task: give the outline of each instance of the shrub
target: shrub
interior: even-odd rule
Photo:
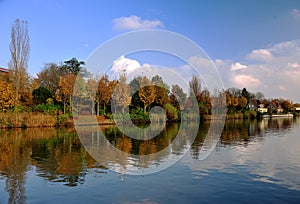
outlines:
[[[180,115],[179,111],[171,104],[169,103],[165,105],[164,106],[165,111],[166,109],[167,119],[169,121],[179,121],[180,119]]]
[[[141,124],[146,124],[150,123],[149,113],[144,113],[143,109],[139,107],[138,108],[132,109],[130,112],[130,118],[134,124],[138,125]]]
[[[50,103],[46,104],[40,104],[35,107],[36,111],[46,114],[46,113],[54,115],[54,113],[55,115],[57,111],[61,109],[60,108],[58,105],[54,105]]]
[[[57,118],[56,125],[59,126],[65,124],[66,124],[66,123],[69,118],[67,115],[61,115],[57,116]]]

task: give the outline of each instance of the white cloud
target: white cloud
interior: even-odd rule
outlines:
[[[298,40],[287,41],[283,41],[285,42],[278,43],[274,45],[267,49],[275,55],[277,56],[290,55],[290,56],[295,54],[295,52],[300,52],[300,39],[296,39]]]
[[[299,83],[300,86],[299,80],[300,78],[300,70],[285,70],[283,73],[284,77],[287,77],[289,79]]]
[[[243,74],[242,75],[238,75],[234,76],[232,80],[235,85],[240,88],[241,88],[245,87],[249,89],[258,87],[260,85],[260,81],[252,76],[251,75],[247,75]]]
[[[228,79],[222,79],[228,81],[229,87],[234,86],[241,88],[244,86],[250,88],[250,91],[256,92],[257,91],[261,91],[265,93],[266,97],[281,98],[281,97],[290,99],[296,102],[300,102],[300,96],[299,92],[300,82],[300,40],[294,40],[292,41],[287,41],[278,43],[271,46],[253,51],[243,59],[247,64],[247,69],[244,69],[242,73],[238,72],[230,72]],[[223,74],[228,76],[225,69]],[[227,72],[231,68],[228,65]],[[253,61],[255,56],[257,60]]]
[[[154,20],[142,19],[141,17],[134,15],[132,15],[128,17],[123,17],[117,18],[113,20],[114,28],[118,30],[133,30],[144,29],[148,29],[155,28],[164,27],[164,24],[160,21],[156,19]]]
[[[130,73],[136,69],[141,67],[140,63],[138,61],[124,57],[125,56],[121,56],[113,62],[112,69],[115,75],[118,76],[119,74],[126,73]]]
[[[269,50],[265,49],[259,49],[257,50],[252,50],[252,51],[247,57],[247,59],[251,60],[255,60],[268,61],[273,59],[273,55],[272,54]]]
[[[300,19],[300,11],[297,9],[292,9],[290,12],[291,15],[296,19]]]
[[[288,66],[292,68],[296,68],[300,67],[300,64],[296,63],[290,63],[289,61]]]
[[[214,63],[218,66],[219,65],[223,65],[224,64],[224,60],[220,59],[216,59]]]
[[[246,69],[247,67],[247,65],[244,65],[238,62],[236,63],[231,65],[230,70],[234,71],[239,70]]]

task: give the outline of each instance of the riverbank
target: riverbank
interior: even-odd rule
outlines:
[[[31,113],[23,112],[21,113],[0,113],[0,129],[5,129],[5,128],[9,129],[14,128],[24,128],[47,127],[51,127],[70,126],[74,126],[74,118],[69,116],[70,115],[53,115],[49,114],[37,113],[29,112]],[[108,119],[104,116],[96,116],[97,120],[95,121],[96,120],[91,121],[89,116],[81,116],[81,121],[85,121],[80,124],[81,125],[95,125],[102,124],[100,125],[114,124],[114,120]]]
[[[80,116],[80,118],[74,118],[69,115],[55,115],[33,112],[27,113],[26,111],[22,113],[0,113],[0,129],[23,128],[51,127],[72,126],[76,123],[76,125],[82,126],[93,125],[114,125],[115,123],[113,119],[106,118],[105,116],[94,116],[88,115]],[[258,117],[255,115],[251,115],[240,113],[226,115],[226,120],[243,119],[254,119]],[[219,116],[205,115],[200,117],[202,117],[204,121],[217,120],[225,119],[223,115],[223,117]],[[293,114],[287,114],[283,115],[272,115],[272,118],[279,117],[293,117]],[[260,118],[270,118],[270,115],[264,115]]]

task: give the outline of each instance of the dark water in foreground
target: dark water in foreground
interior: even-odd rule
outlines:
[[[250,121],[227,121],[220,140],[211,155],[203,161],[199,160],[204,139],[210,124],[208,123],[202,124],[190,151],[178,162],[169,168],[154,174],[133,176],[114,172],[105,167],[117,161],[97,161],[89,155],[76,134],[74,129],[53,129],[49,128],[20,130],[0,130],[0,203],[300,203],[300,120],[286,119],[272,119],[274,120]],[[127,137],[119,132],[115,128],[107,126],[102,128],[111,144],[124,152],[136,155],[150,155],[165,148],[170,149],[169,154],[161,156],[166,158],[171,155],[180,155],[183,151],[170,145],[179,127],[174,124],[166,128],[159,137],[151,140],[139,141]],[[117,162],[121,166],[133,168],[135,164],[130,157],[120,157]],[[97,132],[93,132],[86,138],[93,138],[93,144],[97,144]],[[165,158],[161,158],[156,161],[157,166]],[[109,155],[105,156],[109,160]],[[187,139],[186,144],[190,143]]]

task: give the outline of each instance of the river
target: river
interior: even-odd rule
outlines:
[[[114,126],[90,127],[85,127],[85,137],[80,136],[74,128],[36,128],[5,130],[0,130],[0,203],[148,203],[300,203],[300,118],[291,119],[277,118],[279,119],[247,120],[226,120],[220,139],[216,141],[216,146],[210,154],[203,157],[204,142],[208,131],[212,124],[207,122],[200,125],[195,138],[189,137],[191,127],[184,131],[185,139],[175,140],[181,125],[177,124],[169,124],[157,137],[147,140],[137,140],[126,136]],[[104,140],[125,154],[113,154],[101,144]],[[165,165],[165,161],[172,161],[174,163]],[[99,131],[104,133],[105,137],[99,136]],[[139,175],[131,175],[132,171]],[[157,152],[164,152],[157,156]]]

